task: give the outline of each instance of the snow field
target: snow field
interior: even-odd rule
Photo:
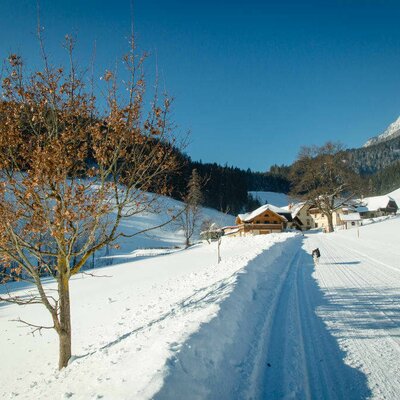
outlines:
[[[328,235],[310,235],[306,245],[308,249],[318,246],[321,250],[321,262],[316,266],[314,276],[324,293],[328,303],[318,308],[318,314],[325,322],[346,354],[345,362],[364,373],[367,378],[372,399],[399,399],[400,389],[400,266],[399,261],[400,257],[399,238],[400,218],[394,218],[389,220],[361,227],[359,239],[355,229],[338,232]]]
[[[185,242],[184,234],[181,227],[176,223],[172,222],[160,228],[141,233],[130,238],[121,238],[118,242],[120,249],[104,248],[96,254],[96,266],[110,265],[127,261],[133,258],[138,257],[156,255],[155,253],[165,254],[172,250],[183,246]],[[184,206],[183,202],[164,196],[158,196],[154,206],[155,210],[152,212],[143,212],[121,222],[120,230],[130,235],[149,228],[150,227],[159,226],[170,220],[172,215],[177,214]],[[199,238],[201,222],[206,219],[210,219],[219,226],[234,225],[235,217],[231,215],[222,213],[214,209],[202,207],[197,227],[191,241],[196,242]],[[153,196],[150,192],[147,196]]]
[[[242,238],[222,238],[222,262],[217,264],[217,243],[198,245],[168,254],[168,249],[134,251],[129,263],[90,270],[97,278],[82,273],[71,281],[73,317],[73,359],[69,367],[57,372],[57,338],[51,330],[34,337],[12,320],[19,317],[34,323],[49,323],[49,318],[43,306],[0,305],[0,358],[2,367],[0,397],[6,399],[162,399],[364,399],[368,398],[398,400],[400,391],[400,248],[400,216],[365,225],[357,229],[342,230],[331,234],[309,233],[304,236],[288,233]],[[318,246],[322,254],[319,265],[313,266],[310,252]],[[19,282],[7,286],[22,295],[29,289]],[[54,289],[54,283],[46,283],[47,290]]]
[[[225,396],[233,390],[244,390],[247,384],[245,379],[240,379],[235,387],[235,378],[252,375],[252,362],[260,351],[247,332],[254,328],[260,330],[260,313],[268,314],[268,309],[263,309],[270,299],[272,304],[276,288],[283,281],[289,258],[298,245],[299,237],[294,234],[277,234],[250,238],[224,238],[222,245],[222,262],[217,264],[216,243],[200,245],[176,253],[93,270],[97,278],[80,273],[71,283],[72,304],[73,348],[74,358],[69,367],[59,372],[55,370],[57,363],[57,337],[52,331],[43,331],[41,335],[32,336],[17,323],[9,320],[20,317],[31,322],[47,324],[49,319],[42,305],[32,306],[1,305],[0,310],[0,345],[3,368],[0,378],[0,397],[6,399],[54,399],[61,398],[84,399],[148,399],[156,395],[160,398],[179,398],[170,396],[188,393],[199,398],[217,390]],[[184,376],[179,387],[175,387],[174,381]],[[49,282],[46,286],[47,290],[54,289],[54,284]],[[23,294],[26,288],[21,287],[18,294]]]

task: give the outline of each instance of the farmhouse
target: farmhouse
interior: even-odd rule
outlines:
[[[310,209],[311,207],[309,203],[305,202],[294,204],[288,204],[287,209],[291,212],[292,220],[291,226],[302,231],[311,229],[315,227],[314,221],[310,213]]]
[[[239,214],[236,219],[236,225],[234,226],[225,227],[224,230],[225,235],[240,236],[249,236],[272,233],[275,232],[282,232],[287,226],[288,222],[292,221],[291,213],[288,211],[269,204],[260,207],[252,212],[245,214]]]
[[[361,200],[360,205],[357,209],[357,212],[359,212],[362,218],[371,218],[383,216],[387,215],[396,214],[398,206],[395,200],[391,197],[387,195],[380,196],[368,197]]]

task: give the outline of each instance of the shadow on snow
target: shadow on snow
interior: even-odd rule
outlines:
[[[172,356],[167,360],[168,373],[161,389],[154,398],[159,399],[197,398],[206,399],[277,399],[285,397],[300,399],[310,397],[314,399],[366,399],[371,395],[365,374],[343,363],[346,353],[340,349],[336,339],[316,312],[318,308],[328,310],[330,304],[312,276],[314,267],[310,255],[300,248],[301,240],[295,239],[282,244],[276,244],[250,262],[246,269],[246,273],[238,275],[234,289],[220,304],[220,310],[214,319],[203,325],[181,347],[171,346]],[[297,328],[302,330],[303,366],[307,379],[300,375],[291,382],[289,370],[299,361],[283,355],[292,352],[294,356],[299,353],[299,343],[286,341],[287,318],[292,318],[293,312],[286,298],[291,296],[293,291],[297,292],[299,306],[300,324]],[[271,264],[270,259],[280,246],[281,253]],[[285,265],[289,265],[287,273],[278,273]],[[251,286],[257,280],[256,287]],[[292,259],[296,250],[298,254]],[[259,265],[266,266],[260,270]]]

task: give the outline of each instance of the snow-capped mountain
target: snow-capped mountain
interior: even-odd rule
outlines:
[[[386,130],[381,134],[368,140],[363,146],[363,147],[367,147],[378,143],[392,139],[396,137],[400,136],[400,117],[398,117],[397,120],[390,124]]]

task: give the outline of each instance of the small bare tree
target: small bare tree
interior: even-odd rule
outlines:
[[[176,220],[179,227],[181,227],[184,233],[185,239],[185,243],[186,247],[190,247],[190,240],[194,233],[196,228],[200,222],[201,212],[201,205],[203,197],[201,191],[202,183],[202,179],[198,174],[196,169],[193,169],[191,176],[187,185],[187,192],[183,199],[185,204],[185,208],[181,214]]]
[[[320,147],[315,146],[311,147],[303,147],[300,152],[298,159],[292,167],[291,175],[292,185],[292,195],[295,197],[301,197],[313,204],[315,204],[318,210],[326,215],[328,220],[328,232],[333,232],[333,220],[332,216],[333,212],[347,202],[359,192],[360,186],[360,177],[349,167],[346,153],[344,151],[344,147],[339,143],[328,142]]]
[[[177,169],[174,147],[176,143],[168,117],[171,102],[167,95],[159,96],[156,89],[150,106],[145,105],[146,86],[143,65],[146,56],[137,57],[133,40],[130,51],[122,60],[129,78],[120,81],[114,72],[106,71],[102,81],[107,98],[100,104],[79,74],[73,60],[74,41],[67,36],[66,45],[72,63],[67,67],[52,67],[44,54],[45,68],[26,77],[24,64],[19,56],[11,55],[8,60],[8,69],[2,83],[2,99],[0,106],[0,260],[4,275],[13,274],[33,283],[37,292],[26,299],[11,294],[0,299],[20,304],[42,303],[51,315],[53,323],[50,327],[23,321],[35,329],[55,329],[59,338],[59,369],[65,367],[71,356],[71,338],[70,279],[79,272],[92,255],[101,248],[115,244],[120,237],[130,235],[120,229],[120,221],[152,208],[157,200],[155,195],[148,195],[148,191],[168,192],[166,185],[168,175]],[[40,279],[44,271],[58,282],[56,294],[48,290]],[[118,88],[124,89],[122,96]]]

